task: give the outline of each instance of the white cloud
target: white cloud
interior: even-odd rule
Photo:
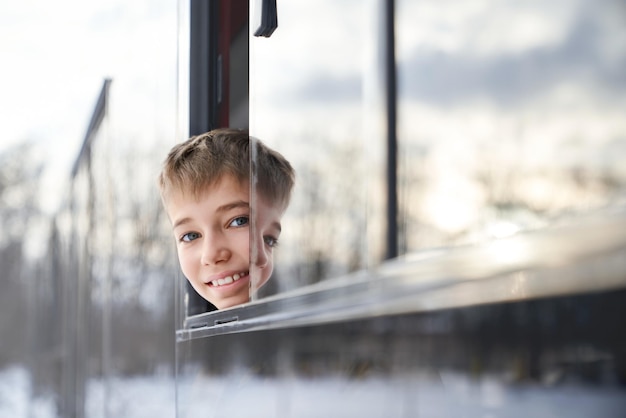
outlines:
[[[63,176],[67,177],[71,165],[76,156],[104,79],[113,78],[111,90],[110,123],[111,134],[121,137],[132,137],[135,143],[155,141],[159,135],[174,135],[176,47],[176,12],[177,4],[176,0],[96,1],[63,0],[55,2],[31,0],[19,2],[1,2],[0,10],[0,47],[3,63],[0,73],[0,125],[2,129],[0,152],[7,146],[26,139],[33,139],[42,146],[48,156],[49,173],[54,173],[46,181],[47,186],[55,185],[53,194],[62,194]]]

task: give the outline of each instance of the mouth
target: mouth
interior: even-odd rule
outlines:
[[[213,287],[218,287],[228,285],[233,283],[249,275],[249,271],[243,271],[245,272],[236,273],[232,275],[217,279],[213,280],[206,284]]]

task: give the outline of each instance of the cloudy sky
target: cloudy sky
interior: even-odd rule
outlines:
[[[47,173],[53,173],[44,180],[54,183],[63,182],[80,147],[99,92],[105,78],[112,78],[110,116],[110,129],[114,134],[132,138],[137,142],[150,142],[157,136],[172,136],[174,132],[177,0],[97,0],[86,2],[78,0],[62,0],[54,2],[40,0],[0,1],[0,53],[2,60],[0,71],[0,151],[18,142],[27,140],[37,142],[46,158]]]
[[[598,164],[618,171],[622,178],[625,135],[626,81],[623,70],[626,60],[625,12],[622,1],[561,0],[549,3],[483,0],[463,4],[406,0],[397,2],[397,49],[400,92],[399,136],[406,151],[401,162],[407,170],[428,167],[426,196],[408,195],[406,201],[423,202],[410,208],[422,219],[429,219],[440,228],[456,231],[468,227],[482,211],[485,197],[472,177],[489,156],[491,164],[538,172],[559,170],[558,165],[581,166],[593,171]],[[118,146],[138,146],[175,141],[177,0],[123,0],[61,1],[26,0],[0,3],[0,50],[3,65],[0,69],[0,150],[20,141],[32,140],[41,146],[48,163],[50,192],[62,190],[62,183],[77,153],[104,78],[111,77],[110,136],[124,142]],[[279,27],[270,39],[254,39],[251,50],[251,130],[297,163],[301,155],[315,155],[329,173],[340,173],[346,162],[336,151],[339,144],[352,140],[359,151],[381,142],[369,125],[378,113],[367,107],[375,101],[376,73],[371,64],[376,48],[376,1],[294,1],[279,3]],[[532,191],[534,199],[546,207],[557,204],[564,188],[558,181],[548,186],[544,177],[517,189]],[[364,155],[352,154],[351,167],[365,161]],[[570,193],[563,202],[582,201]]]
[[[539,0],[518,1],[482,0],[460,3],[452,0],[430,1],[398,0],[396,14],[396,51],[399,89],[398,134],[400,145],[401,210],[405,217],[407,248],[413,250],[475,240],[543,225],[537,216],[601,206],[619,198],[621,184],[626,184],[626,117],[626,10],[619,0],[557,0],[548,4]],[[314,202],[329,208],[312,232],[287,227],[281,238],[283,256],[299,237],[306,237],[304,245],[315,243],[335,260],[352,241],[372,246],[381,241],[375,226],[381,213],[355,213],[355,208],[375,207],[379,190],[363,188],[365,182],[376,185],[383,171],[384,131],[377,123],[382,117],[381,75],[376,24],[380,24],[381,1],[290,0],[279,4],[279,26],[270,39],[254,39],[251,48],[251,130],[285,154],[300,175],[290,211],[311,226],[316,219],[307,212]],[[367,229],[376,232],[366,240],[358,222],[367,215]],[[304,185],[308,173],[320,177],[312,188]],[[508,211],[495,207],[504,202],[517,209]],[[495,232],[494,224],[506,226],[506,232]],[[311,233],[326,235],[311,239]]]

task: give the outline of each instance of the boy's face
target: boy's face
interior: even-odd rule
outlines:
[[[273,260],[272,249],[280,231],[279,223],[282,212],[271,208],[259,208],[256,221],[256,234],[250,234],[250,196],[248,183],[241,184],[231,176],[224,176],[219,182],[208,188],[197,200],[193,195],[177,193],[167,199],[166,207],[177,243],[177,251],[182,271],[197,292],[204,298],[220,309],[231,307],[249,301],[251,277],[250,272],[252,267],[255,288],[262,286],[269,278],[273,269]],[[250,263],[250,237],[259,235],[264,238],[262,247],[253,254],[253,264]]]
[[[253,244],[250,252],[252,261],[251,266],[252,289],[256,290],[263,286],[268,280],[273,270],[273,250],[277,246],[279,237],[281,232],[281,226],[280,221],[284,212],[284,208],[282,205],[272,204],[265,199],[261,194],[258,194],[254,203],[253,222],[253,230],[250,235],[250,242]]]

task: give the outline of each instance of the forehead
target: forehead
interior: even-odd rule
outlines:
[[[240,180],[229,174],[225,174],[215,181],[202,185],[190,184],[169,190],[167,196],[173,199],[195,200],[198,201],[210,198],[218,197],[230,193],[245,193],[249,194],[249,182],[246,180]]]
[[[255,200],[250,201],[251,210],[256,216],[259,222],[264,223],[280,221],[286,210],[287,206],[283,203],[276,200],[271,200],[266,198],[261,195],[257,195]]]
[[[170,191],[164,199],[164,204],[171,221],[180,212],[199,210],[204,210],[230,203],[237,201],[242,201],[249,202],[249,197],[250,193],[247,181],[242,182],[231,176],[225,176],[218,181],[195,192],[190,188]]]

